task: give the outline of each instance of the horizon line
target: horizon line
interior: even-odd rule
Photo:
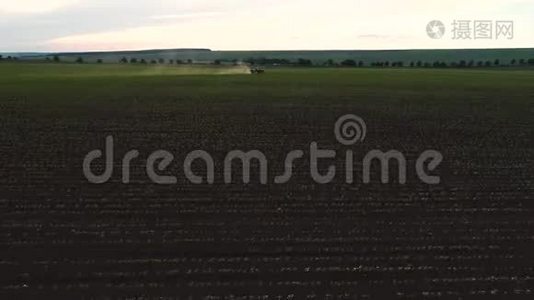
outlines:
[[[523,50],[534,49],[534,46],[530,47],[497,48],[409,48],[403,49],[399,48],[383,49],[297,49],[275,50],[270,49],[254,50],[221,50],[206,48],[152,48],[134,49],[112,50],[95,50],[73,51],[0,51],[0,53],[21,54],[79,54],[102,53],[134,52],[163,51],[198,51],[221,52],[332,52],[355,51],[369,51],[373,52],[388,51],[453,51],[476,50]]]

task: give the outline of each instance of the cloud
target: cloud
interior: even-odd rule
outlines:
[[[322,0],[108,0],[29,0],[46,7],[48,12],[18,17],[7,15],[0,19],[0,34],[3,38],[2,48],[6,50],[34,50],[38,49],[56,51],[200,47],[204,48],[246,50],[251,49],[363,49],[418,48],[522,47],[534,46],[534,20],[524,12],[534,9],[533,0],[449,0],[445,2],[433,0],[334,0],[326,2]],[[453,41],[449,38],[440,40],[429,40],[425,29],[428,22],[435,19],[442,20],[449,30],[454,19],[515,20],[517,37],[512,41]],[[34,6],[33,11],[44,11]],[[27,2],[20,0],[16,3]]]
[[[372,34],[365,34],[363,35],[358,35],[358,38],[365,39],[387,39],[392,37],[390,35]]]
[[[80,0],[0,0],[0,13],[9,14],[37,14],[48,13],[77,4]]]
[[[158,15],[150,16],[149,18],[153,20],[171,20],[184,19],[201,18],[217,16],[223,14],[220,12],[199,12],[197,13],[190,13],[176,14]]]

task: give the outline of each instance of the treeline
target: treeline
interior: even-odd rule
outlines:
[[[155,59],[149,59],[141,58],[139,59],[134,57],[132,58],[122,57],[119,61],[119,63],[124,64],[129,64],[127,63],[134,64],[171,64],[169,65],[178,64],[192,64],[193,62],[191,59],[184,61],[177,59],[165,59],[161,58]]]
[[[348,59],[336,62],[332,59],[328,59],[326,62],[315,64],[309,59],[299,59],[292,61],[285,59],[253,58],[249,58],[243,62],[245,62],[251,65],[276,66],[316,66],[339,67],[369,67],[384,68],[388,67],[397,68],[407,67],[418,68],[459,68],[482,67],[509,66],[534,66],[534,58],[528,59],[513,59],[508,62],[503,62],[499,59],[493,60],[463,60],[451,62],[439,61],[433,61],[431,62],[419,60],[406,63],[402,61],[377,61],[365,64],[365,62]]]
[[[3,57],[3,55],[0,55],[0,61],[6,60],[7,61],[17,61],[20,59],[17,57],[11,56]]]
[[[486,67],[503,67],[526,66],[534,66],[534,58],[532,59],[513,59],[508,62],[503,62],[499,59],[491,60],[477,60],[479,61],[471,60],[463,60],[452,62],[447,63],[442,61],[426,62],[420,61],[410,63],[409,67],[439,68],[470,68],[479,67],[477,68]]]
[[[313,62],[312,61],[308,59],[300,58],[294,61],[292,61],[288,59],[281,59],[259,58],[249,58],[244,60],[245,63],[252,65],[268,65],[275,66],[279,65],[284,66],[313,66]]]
[[[119,61],[119,63],[124,64],[161,64],[161,65],[165,64],[172,65],[177,64],[175,65],[186,64],[206,64],[206,62],[196,62],[191,59],[184,60],[176,59],[165,59],[161,58],[157,59],[147,59],[143,58],[139,59],[134,57],[132,58],[122,57]],[[231,63],[233,64],[237,64],[240,62],[237,60],[233,60],[229,61],[225,60],[215,60],[208,63],[215,65],[227,64]]]
[[[139,59],[134,57],[130,58],[123,57],[117,62],[123,64],[168,64],[184,64],[186,63],[191,64],[194,62],[191,60],[184,61],[180,60],[170,59],[167,60],[162,58],[154,59],[145,59],[143,58]],[[85,59],[82,57],[77,57],[73,62],[81,64],[95,62],[100,64],[104,63],[104,59],[99,58],[91,60]],[[55,55],[51,57],[46,57],[46,61],[52,61],[58,63],[63,61],[59,56]],[[214,64],[217,63],[215,60]]]
[[[311,59],[299,58],[294,60],[274,58],[249,58],[242,61],[236,59],[230,60],[216,60],[209,62],[195,62],[190,59],[184,61],[179,59],[150,58],[123,57],[118,60],[118,63],[125,64],[164,64],[173,65],[201,63],[204,64],[209,63],[214,65],[231,64],[235,65],[245,63],[252,66],[289,66],[312,67],[347,67],[398,68],[410,67],[413,68],[472,68],[495,67],[515,67],[534,66],[534,58],[526,59],[514,59],[504,62],[499,59],[491,60],[462,60],[450,62],[440,61],[426,61],[420,60],[407,63],[402,61],[376,61],[369,63],[349,59],[338,61],[329,59],[321,63],[314,63]],[[104,63],[104,59],[98,58],[89,60],[80,56],[73,61],[80,64],[92,62],[100,63]],[[59,63],[63,60],[57,55],[46,57],[46,61]],[[0,61],[19,61],[19,57],[10,56],[4,57],[0,54]]]

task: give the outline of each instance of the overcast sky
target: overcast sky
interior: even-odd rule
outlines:
[[[216,50],[261,50],[342,49],[401,49],[424,48],[499,48],[534,47],[534,0],[318,0],[77,0],[0,0],[0,51],[71,51],[170,48],[210,48]],[[491,39],[453,39],[454,20],[514,21],[514,39],[496,38],[496,31]],[[441,20],[446,26],[445,36],[440,39],[430,39],[425,31],[430,20]]]

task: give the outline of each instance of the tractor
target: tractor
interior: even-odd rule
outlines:
[[[266,71],[262,68],[256,67],[252,67],[250,70],[251,74],[264,74],[265,72]]]

